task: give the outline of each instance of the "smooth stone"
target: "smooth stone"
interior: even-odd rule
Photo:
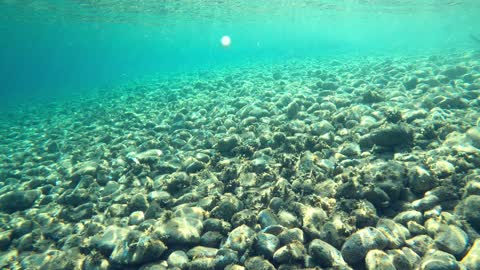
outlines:
[[[299,241],[295,241],[290,244],[284,246],[280,248],[274,253],[273,258],[274,261],[281,264],[286,263],[290,263],[296,261],[302,260],[305,254],[306,254],[306,250],[302,243],[298,242]]]
[[[330,244],[319,239],[314,239],[310,244],[308,248],[308,252],[315,262],[319,264],[322,267],[329,267],[342,266],[347,265],[343,258],[341,252],[331,245]]]
[[[4,231],[0,232],[0,251],[4,251],[7,250],[11,243],[12,239],[12,230],[6,230],[8,231]]]
[[[129,229],[123,228],[113,225],[106,227],[101,236],[95,236],[92,240],[92,244],[105,255],[109,256],[114,249],[118,243],[123,242],[127,237],[130,231]]]
[[[231,219],[231,224],[232,222],[233,227],[237,227],[241,225],[254,226],[257,224],[257,217],[254,211],[253,211],[249,209],[245,209],[243,210],[238,212],[233,215]]]
[[[190,218],[177,217],[169,220],[165,223],[159,222],[156,224],[156,228],[154,233],[158,235],[160,239],[168,244],[197,244],[200,240],[201,233],[203,229],[202,221],[198,219]]]
[[[184,251],[178,250],[177,250],[173,252],[168,256],[167,262],[170,267],[177,267],[181,269],[184,269],[187,265],[189,263],[189,259],[187,255]]]
[[[433,167],[434,167],[433,170],[437,175],[437,176],[442,178],[447,177],[455,173],[455,166],[449,162],[444,160],[440,160],[435,163]]]
[[[375,145],[383,147],[393,147],[403,145],[410,145],[413,143],[413,139],[414,135],[412,130],[406,126],[400,125],[390,125],[392,126],[377,129],[372,132],[361,137],[359,143],[362,148],[369,148]]]
[[[230,232],[227,239],[222,247],[231,249],[236,251],[242,254],[244,252],[253,244],[253,242],[255,235],[255,231],[253,230],[249,227],[245,225],[241,225]]]
[[[243,209],[243,204],[239,199],[234,196],[230,194],[223,196],[217,206],[212,209],[211,214],[213,217],[222,219],[226,221],[230,221],[233,215]]]
[[[224,236],[220,233],[215,231],[208,231],[201,236],[200,240],[200,244],[204,246],[211,247],[218,247],[220,244]]]
[[[240,142],[240,138],[236,135],[234,135],[232,136],[224,137],[217,142],[216,147],[217,150],[222,153],[230,153],[233,149],[234,148],[238,146]]]
[[[237,264],[233,264],[231,265],[227,265],[224,270],[245,270],[245,267],[242,266]],[[254,263],[252,263],[252,267],[254,267]],[[273,269],[275,269],[274,267]]]
[[[426,228],[422,225],[414,221],[408,221],[407,223],[407,227],[409,231],[413,236],[422,234],[426,234],[427,233]]]
[[[480,231],[480,195],[471,195],[466,198],[463,203],[464,207],[464,211],[463,213],[467,221],[478,231]]]
[[[142,194],[135,194],[130,200],[128,204],[129,209],[131,212],[138,211],[145,211],[147,210],[149,205],[146,196]]]
[[[72,168],[72,172],[71,177],[74,181],[78,181],[83,176],[89,175],[94,177],[97,172],[98,166],[97,162],[93,161],[87,161],[85,162],[81,162],[77,164]]]
[[[461,261],[462,264],[467,267],[468,270],[480,270],[480,238],[477,238],[468,252],[463,258]]]
[[[190,259],[202,257],[215,257],[216,253],[217,255],[218,250],[217,248],[205,247],[201,246],[197,246],[187,251],[187,255]]]
[[[480,149],[480,127],[473,127],[466,131],[466,138],[470,141],[473,146]]]
[[[410,249],[405,247],[401,249],[388,250],[387,253],[390,257],[396,269],[409,270],[414,270],[416,266],[417,266],[421,259],[417,254]]]
[[[467,247],[469,242],[469,238],[466,232],[454,225],[449,225],[443,230],[437,234],[435,236],[434,240],[436,245],[439,249],[451,254],[455,256],[459,256],[463,255]]]
[[[280,240],[274,235],[266,233],[261,232],[257,234],[257,236],[255,246],[255,250],[260,254],[267,257],[268,258],[272,258],[274,253],[278,248],[280,245]]]
[[[154,261],[159,259],[163,253],[167,248],[163,242],[159,240],[153,238],[149,236],[144,235],[139,237],[138,240],[133,241],[124,239],[122,242],[118,242],[115,248],[112,252],[110,256],[110,260],[115,263],[123,265],[136,265]]]
[[[143,163],[149,163],[157,161],[163,154],[163,153],[161,150],[157,149],[151,149],[140,153],[127,155],[129,157]]]
[[[420,211],[424,211],[430,209],[431,209],[435,206],[440,203],[440,201],[438,197],[430,194],[431,195],[426,195],[422,198],[414,201],[411,203],[411,206],[416,210]]]
[[[303,222],[303,226],[308,230],[311,230],[315,232],[319,232],[321,229],[327,218],[327,214],[326,213],[322,208],[318,208],[307,206],[305,207],[301,207],[300,211]]]
[[[16,211],[22,211],[31,208],[34,204],[34,203],[40,195],[40,192],[37,190],[28,190],[26,191],[11,191],[1,195],[0,198],[0,210],[8,213],[12,213]]]
[[[433,175],[426,169],[420,166],[416,166],[411,169],[410,169],[408,174],[409,176],[409,186],[414,193],[421,194],[431,189],[436,185],[436,181]]]
[[[360,147],[358,144],[354,143],[347,143],[340,148],[340,153],[348,157],[356,157],[360,155],[361,151]]]
[[[396,270],[396,268],[393,261],[393,258],[383,251],[375,249],[374,250],[370,250],[367,254],[365,258],[365,264],[367,269],[370,270],[375,270],[379,269],[386,270]]]
[[[393,220],[405,226],[410,221],[414,221],[419,224],[422,224],[423,222],[423,216],[422,212],[414,210],[409,210],[398,213]]]
[[[470,182],[469,180],[465,186],[465,191],[463,196],[466,197],[470,196],[471,195],[480,195],[480,181],[472,180]]]
[[[380,219],[378,222],[376,227],[388,238],[389,242],[388,248],[393,249],[402,247],[405,243],[406,239],[410,238],[410,233],[407,228],[400,224],[392,220],[388,219]]]
[[[276,270],[276,269],[269,261],[264,259],[264,258],[256,256],[257,257],[251,257],[246,260],[244,264],[246,269],[247,270]]]
[[[202,162],[195,159],[192,159],[191,161],[190,159],[186,165],[185,171],[188,173],[194,173],[198,172],[202,170],[206,167],[206,164]]]
[[[371,227],[366,227],[356,232],[347,238],[341,249],[342,255],[345,261],[351,265],[354,265],[364,260],[365,257],[368,251],[375,249],[384,249],[389,243],[389,241],[382,232],[375,228]]]
[[[273,226],[269,226],[263,229],[262,228],[262,232],[272,234],[277,236],[281,233],[287,229],[284,226],[280,225],[271,225]]]
[[[331,123],[326,120],[322,120],[322,121],[314,123],[311,126],[311,133],[314,135],[322,135],[329,132],[334,130],[334,126]]]
[[[419,235],[406,240],[406,245],[411,249],[417,254],[421,256],[423,256],[429,249],[434,248],[435,248],[435,244],[433,239],[430,236],[426,235]]]
[[[207,214],[205,210],[200,207],[181,206],[181,207],[176,209],[174,213],[175,217],[179,217],[192,218],[200,220],[203,220],[206,215],[207,217]]]
[[[289,229],[284,231],[278,235],[281,245],[286,245],[291,243],[295,241],[302,243],[304,242],[304,234],[302,230],[298,228],[292,228],[294,229]]]
[[[218,269],[224,269],[229,265],[235,264],[239,261],[238,254],[236,251],[230,249],[224,248],[220,248],[222,249],[219,249],[214,260],[215,260],[215,268]]]
[[[186,269],[193,270],[210,270],[215,268],[215,262],[214,258],[208,257],[202,257],[198,258],[195,258],[191,261],[188,264],[188,268]]]
[[[214,218],[209,218],[205,220],[204,219],[203,224],[204,230],[208,232],[209,231],[215,231],[220,233],[223,235],[227,235],[231,230],[231,224],[223,220]]]
[[[420,263],[417,269],[420,270],[458,270],[462,269],[458,262],[456,260],[454,256],[445,252],[438,250],[432,249],[427,252]]]
[[[136,212],[132,212],[129,217],[129,224],[132,225],[138,225],[144,221],[145,220],[145,216],[143,211],[134,211]]]

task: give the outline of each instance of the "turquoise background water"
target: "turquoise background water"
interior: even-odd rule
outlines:
[[[276,62],[291,58],[318,57],[347,57],[353,55],[396,55],[434,52],[439,53],[480,47],[470,38],[471,34],[480,35],[480,1],[279,1],[261,1],[253,5],[251,1],[140,1],[133,4],[128,1],[4,1],[0,2],[3,17],[0,21],[0,60],[1,98],[3,102],[13,103],[39,97],[53,98],[66,96],[94,88],[114,87],[133,79],[162,74],[231,67],[248,64]],[[231,35],[233,45],[224,49],[219,42],[223,34]]]

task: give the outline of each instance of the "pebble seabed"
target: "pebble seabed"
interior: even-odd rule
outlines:
[[[84,96],[74,100],[20,108],[2,116],[0,123],[0,269],[228,269],[232,270],[281,269],[480,269],[480,52],[471,51],[429,56],[359,58],[344,60],[308,60],[178,76]]]

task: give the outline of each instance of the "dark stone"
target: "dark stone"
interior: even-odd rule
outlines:
[[[20,211],[25,210],[31,208],[36,200],[40,196],[40,192],[36,190],[29,190],[27,191],[13,191],[3,194],[0,198],[0,210],[8,213],[12,213],[16,211]]]
[[[413,130],[403,125],[391,125],[384,128],[379,128],[366,135],[362,136],[359,143],[362,148],[369,148],[375,145],[377,146],[390,148],[392,147],[405,145],[406,146],[413,144],[414,135]]]

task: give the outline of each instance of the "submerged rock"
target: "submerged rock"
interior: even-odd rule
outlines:
[[[110,258],[113,263],[124,265],[136,265],[158,260],[163,253],[168,248],[160,240],[156,240],[151,237],[143,235],[138,237],[138,239],[125,239],[122,241],[118,242],[115,248],[112,252]]]
[[[480,270],[480,239],[476,239],[472,246],[468,252],[460,262],[470,270]]]
[[[413,144],[414,135],[413,130],[403,125],[389,125],[391,126],[376,129],[370,133],[365,135],[361,137],[359,143],[362,148],[369,148],[375,145],[377,146],[391,148],[389,147],[404,146],[409,146]]]
[[[33,206],[34,202],[36,201],[40,194],[40,192],[36,190],[29,190],[25,191],[14,191],[8,192],[0,196],[0,210],[8,213],[12,213],[16,211],[20,211],[28,209]]]
[[[341,251],[343,257],[345,261],[351,265],[354,265],[364,260],[365,257],[368,251],[375,249],[383,249],[387,246],[389,242],[382,232],[375,228],[371,227],[367,227],[356,232],[349,237],[342,246]]]
[[[201,233],[203,229],[203,225],[201,220],[193,218],[185,217],[187,218],[180,217],[176,217],[171,219],[164,223],[160,222],[156,224],[156,228],[154,232],[160,239],[168,244],[185,244],[189,245],[198,243],[200,240]]]
[[[240,254],[246,251],[254,242],[255,235],[255,231],[245,225],[241,225],[230,232],[227,239],[222,247],[231,249],[236,251],[240,253]]]
[[[444,251],[455,256],[459,256],[463,255],[466,249],[469,242],[469,238],[467,234],[463,230],[458,227],[453,225],[449,225],[436,235],[434,239],[436,245],[439,249]]]
[[[317,263],[322,267],[326,267],[345,266],[346,264],[342,256],[341,252],[331,245],[323,241],[318,239],[314,239],[310,244],[308,250],[309,255],[312,256],[313,260]]]

